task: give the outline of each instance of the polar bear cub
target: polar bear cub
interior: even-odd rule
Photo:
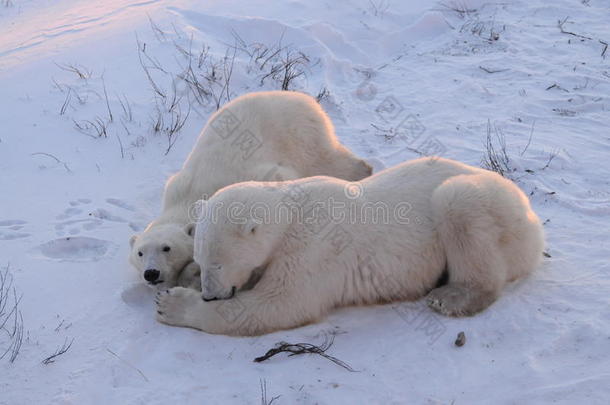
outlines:
[[[495,173],[442,158],[422,158],[387,169],[356,184],[324,176],[285,182],[248,182],[225,187],[207,202],[204,216],[196,229],[194,259],[202,267],[202,293],[178,287],[157,294],[158,320],[171,325],[190,327],[217,334],[254,335],[302,325],[317,320],[337,306],[411,300],[426,296],[429,307],[445,315],[455,316],[472,315],[486,308],[496,300],[505,284],[532,272],[541,261],[544,242],[541,224],[523,192],[513,183]],[[447,285],[436,286],[446,270],[448,274]]]
[[[224,186],[247,180],[286,180],[319,175],[327,175],[353,181],[363,179],[371,174],[371,167],[339,143],[329,117],[312,97],[302,93],[286,91],[272,91],[247,94],[230,102],[212,116],[202,132],[195,146],[180,171],[169,179],[165,188],[161,215],[149,224],[142,234],[131,237],[130,261],[149,285],[163,289],[178,285],[197,288],[199,284],[199,274],[193,266],[193,237],[189,214],[190,207],[198,200],[207,198]]]

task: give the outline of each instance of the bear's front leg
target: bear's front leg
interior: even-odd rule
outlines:
[[[265,318],[252,317],[250,313],[258,311],[255,303],[242,296],[227,300],[220,300],[209,302],[203,301],[200,292],[190,288],[175,287],[168,290],[158,292],[155,299],[157,306],[157,320],[168,325],[193,328],[214,334],[239,335],[256,335],[267,331]]]
[[[230,299],[205,302],[198,291],[189,288],[176,287],[157,293],[156,299],[157,305],[157,320],[168,325],[195,328],[208,333],[243,336],[252,336],[271,332],[276,330],[296,327],[315,319],[324,312],[320,305],[295,305],[295,294],[288,290],[280,294],[270,295],[261,295],[254,290],[239,293]]]
[[[181,287],[175,287],[168,290],[160,291],[156,293],[155,301],[157,305],[157,319],[158,321],[169,325],[194,328],[204,330],[204,325],[202,321],[202,316],[205,310],[204,303],[201,298],[201,293],[193,289]]]

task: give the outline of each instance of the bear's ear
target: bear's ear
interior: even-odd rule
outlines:
[[[137,238],[137,235],[133,235],[130,237],[129,244],[130,242],[130,247],[133,247],[135,242]]]
[[[196,224],[194,223],[190,223],[186,225],[184,229],[185,233],[189,236],[194,237]]]

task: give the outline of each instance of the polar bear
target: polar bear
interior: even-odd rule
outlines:
[[[133,236],[130,241],[131,247],[130,261],[149,285],[164,289],[177,285],[188,287],[199,285],[199,274],[193,271],[192,257],[193,243],[192,227],[189,223],[189,209],[198,199],[207,198],[224,186],[247,180],[286,180],[319,175],[327,175],[349,180],[359,180],[370,175],[372,170],[366,162],[358,158],[338,141],[329,117],[312,97],[302,93],[286,91],[268,91],[248,94],[237,98],[212,115],[181,170],[169,179],[165,188],[161,215],[149,224],[142,234]]]
[[[357,183],[322,176],[286,182],[247,182],[223,188],[207,202],[204,216],[196,229],[194,259],[202,269],[202,292],[177,287],[157,293],[157,320],[167,324],[194,328],[214,334],[256,335],[314,322],[335,307],[418,299],[425,296],[431,309],[450,316],[474,315],[496,301],[504,284],[531,273],[541,261],[544,242],[542,227],[526,196],[515,184],[493,172],[441,158],[422,158],[387,169]],[[442,277],[448,279],[445,285],[437,284]]]

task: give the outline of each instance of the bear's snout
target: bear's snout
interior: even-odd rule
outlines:
[[[159,277],[160,273],[161,272],[155,269],[146,269],[144,273],[144,279],[149,282],[156,282]]]

